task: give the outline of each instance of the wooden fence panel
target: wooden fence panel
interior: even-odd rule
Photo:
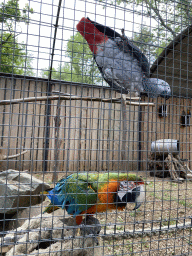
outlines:
[[[45,102],[36,102],[30,103],[23,103],[12,105],[1,106],[1,112],[0,116],[1,124],[1,145],[4,150],[4,155],[13,155],[19,153],[24,150],[28,150],[28,153],[17,158],[16,159],[6,160],[2,163],[2,169],[10,169],[8,168],[23,170],[30,170],[34,171],[41,170],[42,172],[42,168],[44,145],[44,132],[45,106]],[[42,90],[45,90],[45,85],[42,81],[36,82],[35,79],[21,79],[17,78],[2,77],[0,78],[1,94],[1,99],[9,100],[27,97],[31,97],[38,96],[42,95]]]

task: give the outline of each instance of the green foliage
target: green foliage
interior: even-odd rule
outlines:
[[[58,68],[57,69],[53,68],[52,73],[52,79],[56,79],[68,81],[78,82],[92,84],[101,84],[102,80],[101,75],[99,71],[93,58],[92,52],[91,51],[85,39],[78,32],[73,36],[71,36],[67,44],[66,54],[67,58],[67,59],[64,65],[58,66]],[[49,69],[47,70],[42,72],[42,76],[44,77],[48,77],[49,73]]]
[[[7,1],[7,3],[1,2],[0,13],[0,20],[1,24],[2,22],[6,23],[15,21],[18,22],[23,22],[21,21],[27,22],[29,21],[28,17],[28,13],[33,13],[33,9],[31,7],[30,9],[28,5],[25,5],[25,8],[22,10],[19,9],[19,0],[11,0]]]
[[[30,68],[30,59],[26,57],[25,50],[25,46],[18,43],[17,39],[11,34],[7,33],[3,33],[2,38],[2,43],[3,47],[1,48],[0,55],[0,72],[9,73],[19,74],[21,75],[25,73],[23,72],[27,72],[24,74],[32,75],[32,72]]]
[[[1,27],[4,28],[0,32],[0,41],[1,39],[0,48],[0,72],[19,74],[24,74],[31,75],[33,74],[31,66],[31,61],[30,56],[27,56],[26,52],[26,48],[24,44],[19,43],[17,38],[18,34],[15,30],[16,27],[15,24],[21,22],[29,23],[29,13],[33,13],[33,10],[26,5],[22,11],[19,7],[19,0],[8,0],[10,1],[0,3],[0,22],[3,23]]]

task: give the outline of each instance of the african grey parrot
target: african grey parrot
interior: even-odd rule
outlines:
[[[93,52],[94,58],[101,73],[103,77],[110,86],[115,90],[123,94],[127,94],[129,91],[133,92],[137,92],[138,94],[143,93],[150,97],[156,97],[160,96],[162,97],[169,98],[171,94],[171,90],[169,84],[163,80],[156,78],[150,78],[150,74],[149,71],[150,69],[148,60],[138,47],[135,46],[128,38],[124,36],[124,31],[121,35],[108,27],[92,21],[88,18],[82,18],[80,22],[77,25],[77,29],[80,33],[87,41],[92,52]]]

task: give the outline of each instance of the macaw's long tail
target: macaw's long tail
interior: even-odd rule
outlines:
[[[51,213],[58,209],[59,209],[59,207],[54,205],[50,203],[45,209],[43,213]]]

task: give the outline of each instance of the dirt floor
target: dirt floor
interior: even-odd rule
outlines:
[[[158,232],[154,233],[149,232],[145,233],[145,230],[149,230],[168,228],[168,230],[175,226],[190,225],[192,216],[192,181],[186,180],[182,183],[175,183],[170,180],[170,178],[160,178],[147,176],[141,173],[146,183],[146,198],[145,202],[137,211],[133,211],[134,205],[130,203],[125,210],[121,212],[114,211],[110,212],[97,214],[97,217],[102,225],[102,230],[100,234],[100,245],[102,248],[102,255],[174,255],[192,255],[192,228],[176,229],[170,232],[166,231],[163,233]],[[46,182],[51,183],[52,174],[48,173],[44,177],[40,174],[35,174],[35,177],[42,179]],[[142,229],[141,235],[128,236],[128,231],[132,234],[139,229]],[[59,179],[65,175],[59,174]]]

